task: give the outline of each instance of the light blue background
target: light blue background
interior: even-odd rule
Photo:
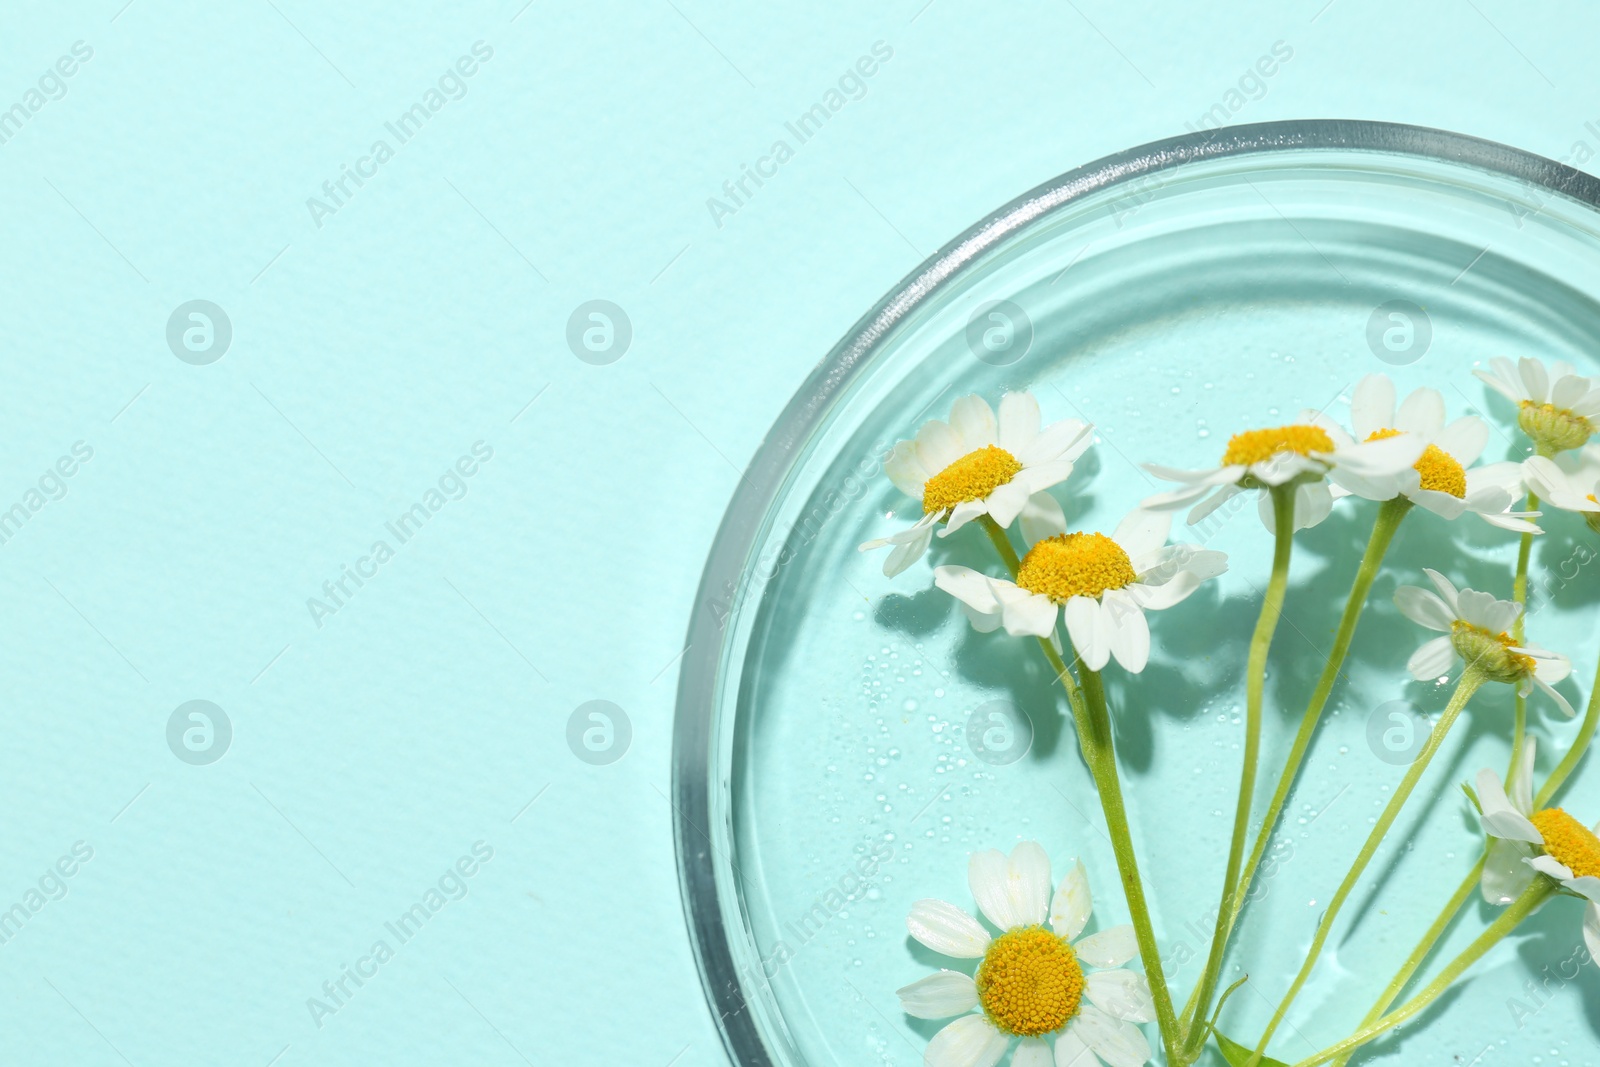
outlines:
[[[683,932],[670,835],[669,753],[676,671],[701,562],[740,470],[806,372],[861,313],[925,256],[991,208],[1065,169],[1193,125],[1279,40],[1294,54],[1231,118],[1374,117],[1456,129],[1566,160],[1600,117],[1593,51],[1600,10],[1493,0],[1249,2],[1218,10],[1168,3],[979,4],[964,0],[756,7],[695,0],[314,5],[300,0],[110,1],[10,11],[0,43],[0,108],[17,101],[79,40],[94,54],[0,149],[7,254],[0,509],[16,503],[79,440],[94,454],[0,549],[7,734],[0,752],[0,909],[20,899],[79,840],[94,854],[0,951],[0,1019],[9,1061],[85,1064],[612,1063],[690,1067],[723,1062]],[[706,204],[880,40],[894,54],[837,115],[719,228]],[[465,87],[319,228],[306,205],[412,104],[480,40],[494,51]],[[374,942],[479,840],[494,857],[319,1028],[305,1003]],[[306,604],[482,440],[494,456],[320,628]],[[610,766],[579,761],[565,739],[572,710],[594,698],[616,702],[632,721],[631,747]],[[222,760],[191,767],[167,747],[168,716],[191,698],[217,702],[235,731]],[[591,366],[567,348],[567,317],[591,298],[624,307],[635,336],[620,361]],[[167,347],[167,317],[191,298],[225,308],[234,338],[220,362],[190,366]]]

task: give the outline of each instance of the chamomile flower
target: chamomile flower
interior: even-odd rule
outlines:
[[[971,855],[968,882],[981,914],[1001,932],[994,937],[970,913],[942,900],[926,899],[915,902],[906,923],[912,938],[943,956],[980,960],[973,978],[960,971],[941,970],[897,991],[904,1012],[920,1019],[956,1018],[934,1036],[925,1053],[925,1067],[993,1067],[1003,1058],[1013,1037],[1022,1038],[1011,1062],[1018,1067],[1095,1067],[1102,1061],[1112,1067],[1140,1067],[1151,1058],[1149,1043],[1135,1024],[1154,1019],[1154,1006],[1144,975],[1120,968],[1138,953],[1132,926],[1117,926],[1080,938],[1093,906],[1083,863],[1076,860],[1051,899],[1051,863],[1040,844],[1022,841],[1007,857],[995,849]],[[1085,972],[1084,964],[1107,969]]]
[[[1372,481],[1389,478],[1411,467],[1421,458],[1426,443],[1414,434],[1404,433],[1359,442],[1330,418],[1316,411],[1303,411],[1299,423],[1233,434],[1216,469],[1189,471],[1148,463],[1144,468],[1163,480],[1181,483],[1182,488],[1148,498],[1142,506],[1157,510],[1176,510],[1193,505],[1187,521],[1194,525],[1241,491],[1260,490],[1258,506],[1263,521],[1270,531],[1275,524],[1268,489],[1295,484],[1295,529],[1313,527],[1329,515],[1334,498],[1326,481],[1331,478],[1358,495],[1365,495]]]
[[[1371,374],[1358,383],[1351,402],[1351,421],[1357,440],[1374,441],[1410,433],[1426,445],[1415,464],[1386,477],[1365,478],[1351,470],[1343,473],[1343,485],[1333,487],[1335,497],[1354,491],[1370,499],[1385,499],[1401,496],[1448,520],[1471,511],[1491,525],[1523,534],[1542,532],[1529,520],[1539,513],[1509,510],[1523,492],[1520,466],[1512,461],[1474,467],[1489,439],[1489,425],[1474,415],[1464,415],[1447,424],[1443,396],[1436,390],[1425,387],[1415,390],[1397,406],[1394,383],[1384,374]]]
[[[1569,702],[1551,687],[1569,675],[1572,666],[1567,658],[1526,641],[1518,646],[1508,634],[1523,610],[1519,604],[1470,589],[1459,590],[1436,570],[1424,569],[1438,593],[1413,586],[1399,587],[1393,599],[1404,615],[1420,625],[1446,634],[1422,644],[1406,665],[1416,679],[1425,681],[1441,678],[1462,662],[1480,671],[1489,680],[1517,686],[1519,694],[1525,696],[1537,685],[1571,718],[1575,713]]]
[[[1588,900],[1582,929],[1590,953],[1600,957],[1600,837],[1600,823],[1590,829],[1559,807],[1534,811],[1531,778],[1535,754],[1534,739],[1529,738],[1521,761],[1506,786],[1492,769],[1481,770],[1477,778],[1477,794],[1483,826],[1491,844],[1480,887],[1484,899],[1495,905],[1508,905],[1525,891],[1538,872],[1552,878],[1567,890]]]
[[[933,420],[924,425],[913,440],[898,442],[884,468],[896,488],[922,502],[923,516],[908,529],[861,544],[861,551],[894,545],[883,569],[887,577],[900,573],[924,555],[939,522],[946,524],[939,534],[944,537],[984,514],[1005,528],[1022,515],[1026,529],[1036,522],[1062,522],[1060,504],[1043,491],[1068,479],[1075,461],[1091,445],[1091,425],[1072,418],[1042,428],[1039,404],[1030,392],[1011,392],[1002,397],[998,414],[979,396],[971,395],[956,400],[949,421]]]
[[[1523,476],[1529,490],[1537,494],[1540,500],[1556,508],[1581,514],[1590,525],[1600,532],[1600,449],[1600,445],[1587,445],[1580,449],[1568,451],[1553,458],[1533,456],[1523,462]]]
[[[1595,420],[1600,417],[1600,381],[1578,374],[1571,363],[1556,361],[1548,370],[1540,360],[1524,357],[1514,365],[1509,358],[1498,357],[1490,361],[1491,369],[1474,371],[1475,376],[1518,405],[1518,424],[1534,442],[1540,454],[1549,455],[1580,447],[1588,441],[1595,428]]]
[[[1151,645],[1145,611],[1169,608],[1184,600],[1204,581],[1226,571],[1226,554],[1189,545],[1167,545],[1171,514],[1137,509],[1127,514],[1110,537],[1097,532],[1055,532],[1035,542],[1022,559],[1015,581],[990,577],[964,566],[944,566],[934,569],[935,584],[960,600],[975,629],[987,633],[1003,625],[1010,635],[1053,638],[1058,618],[1063,616],[1074,647],[1088,669],[1099,671],[1113,655],[1124,669],[1136,673],[1145,669]]]

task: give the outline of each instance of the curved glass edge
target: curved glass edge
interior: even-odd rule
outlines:
[[[729,921],[742,922],[736,901],[727,898],[717,876],[717,854],[732,847],[732,830],[714,804],[713,782],[726,783],[718,758],[719,735],[715,699],[724,665],[725,628],[758,530],[794,460],[841,395],[895,327],[974,260],[1035,220],[1099,190],[1158,172],[1207,160],[1289,150],[1345,150],[1418,157],[1452,163],[1527,182],[1591,207],[1600,207],[1600,179],[1558,162],[1494,142],[1437,129],[1364,120],[1296,120],[1229,127],[1146,144],[1079,167],[1030,190],[978,222],[914,269],[846,333],[803,383],[753,457],[729,505],[708,556],[687,633],[687,651],[681,665],[674,727],[672,798],[680,888],[687,926],[704,990],[729,1057],[739,1067],[769,1067],[779,1062],[767,1045],[734,959]]]

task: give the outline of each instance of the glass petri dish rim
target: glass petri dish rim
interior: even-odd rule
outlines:
[[[728,813],[715,802],[730,782],[720,758],[717,696],[727,651],[723,617],[715,610],[722,590],[738,587],[761,526],[796,458],[835,403],[902,320],[939,295],[976,260],[1010,236],[1089,195],[1167,170],[1210,160],[1293,151],[1353,151],[1451,164],[1519,180],[1600,211],[1600,179],[1556,161],[1499,143],[1439,129],[1378,121],[1317,119],[1258,123],[1188,134],[1139,146],[1102,158],[1047,181],[992,212],[918,265],[847,332],[802,384],[756,452],[733,495],[708,555],[689,625],[676,702],[671,780],[675,843],[682,905],[702,985],[730,1060],[738,1067],[769,1067],[779,1061],[770,1048],[737,966],[718,871],[718,843],[731,848],[731,827],[718,824]]]

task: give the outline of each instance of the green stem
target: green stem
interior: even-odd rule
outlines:
[[[1387,1009],[1399,996],[1435,948],[1447,929],[1479,886],[1487,857],[1480,858],[1449,900],[1362,1022],[1364,1028],[1378,1021]],[[1535,809],[1545,808],[1558,792],[1584,755],[1600,723],[1600,664],[1597,664],[1596,677],[1591,689],[1584,718],[1572,745],[1561,762],[1546,781],[1533,800]],[[1343,1067],[1354,1053],[1345,1053],[1335,1062],[1335,1067]]]
[[[1212,952],[1216,965],[1209,958],[1207,969],[1185,1008],[1183,1019],[1189,1037],[1188,1054],[1197,1054],[1205,1039],[1204,1032],[1195,1033],[1191,1020],[1204,1015],[1216,986],[1227,941],[1243,909],[1244,903],[1312,740],[1332,690],[1340,674],[1372,586],[1380,570],[1380,565],[1401,523],[1412,507],[1410,499],[1399,495],[1381,506],[1347,601],[1332,648],[1303,717],[1263,821],[1236,888],[1232,906],[1213,943],[1222,947]]]
[[[1156,1010],[1157,1019],[1169,1062],[1174,1064],[1180,1038],[1173,1001],[1165,977],[1155,934],[1138,868],[1116,762],[1113,734],[1105,695],[1099,672],[1083,668],[1081,679],[1082,690],[1087,698],[1090,725],[1099,764],[1095,777],[1113,846],[1122,883]]]
[[[1583,757],[1596,732],[1596,727],[1600,720],[1600,663],[1597,663],[1596,675],[1591,690],[1584,717],[1577,736],[1566,754],[1535,797],[1535,809],[1544,808],[1564,784]]]
[[[1084,668],[1081,688],[1051,640],[1040,638],[1039,645],[1069,699],[1082,756],[1089,768],[1106,818],[1121,881],[1130,912],[1169,1063],[1177,1065],[1178,1033],[1176,1014],[1162,965],[1138,866],[1122,793],[1107,705],[1099,674]],[[1021,564],[1004,529],[986,514],[979,520],[1014,578]]]
[[[1259,1041],[1247,1067],[1258,1067],[1273,1036],[1310,974],[1343,905],[1376,853],[1380,845],[1464,707],[1486,678],[1477,667],[1469,664],[1465,669],[1448,704],[1420,754],[1410,767],[1368,837],[1350,870],[1335,893],[1320,923],[1302,966]]]
[[[1426,961],[1462,908],[1478,888],[1486,862],[1486,856],[1480,858],[1449,900],[1360,1024],[1363,1029],[1379,1021],[1387,1009],[1402,993],[1412,978]],[[1353,1054],[1353,1050],[1341,1055],[1336,1067],[1342,1067]]]
[[[1519,646],[1525,640],[1528,592],[1528,574],[1534,534],[1525,532],[1521,535],[1513,591],[1513,601],[1523,607],[1513,625],[1512,636]],[[1518,690],[1514,696],[1514,717],[1510,766],[1506,776],[1508,780],[1520,763],[1526,739],[1527,716],[1526,697]],[[1539,501],[1537,494],[1530,490],[1523,511],[1536,511]]]
[[[1185,1060],[1170,1060],[1177,1067],[1192,1061],[1205,1039],[1205,1029],[1192,1024],[1205,1013],[1202,1005],[1208,1003],[1218,980],[1232,920],[1252,808],[1259,758],[1265,677],[1268,654],[1286,594],[1294,528],[1294,501],[1297,488],[1293,482],[1270,489],[1274,519],[1275,541],[1272,569],[1248,652],[1246,672],[1246,732],[1241,775],[1234,825],[1214,934],[1199,988],[1204,994],[1190,999],[1191,1009],[1186,1009]]]
[[[1371,1024],[1363,1027],[1343,1041],[1293,1065],[1293,1067],[1314,1067],[1350,1052],[1385,1033],[1414,1016],[1434,1001],[1466,970],[1539,908],[1555,892],[1555,883],[1546,877],[1540,875],[1519,898],[1514,902],[1473,942],[1459,955],[1424,989],[1394,1012]]]
[[[1009,539],[1006,532],[991,516],[985,514],[979,517],[979,523],[985,531],[1014,579],[1020,569],[1020,560]]]

